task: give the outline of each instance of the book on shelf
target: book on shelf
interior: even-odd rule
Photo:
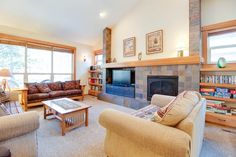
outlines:
[[[215,113],[228,115],[232,115],[232,108],[225,105],[223,101],[217,101],[211,100],[207,100],[207,102],[206,111],[209,112]]]
[[[217,89],[211,88],[200,88],[200,93],[204,96],[211,96],[219,98],[224,98],[229,99],[233,98],[231,99],[236,99],[236,90],[232,90],[225,88],[215,88]]]
[[[236,109],[231,109],[231,113],[232,115],[236,115]]]
[[[201,75],[200,80],[203,83],[208,83],[223,84],[236,84],[236,75]]]

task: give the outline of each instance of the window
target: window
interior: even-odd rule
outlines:
[[[233,21],[228,21],[220,23],[210,25],[202,27],[202,53],[204,60],[204,64],[216,64],[216,63],[220,57],[224,57],[229,65],[231,66],[235,66],[236,60],[236,20],[231,20]]]
[[[229,31],[231,32],[226,31],[225,33],[225,31],[220,33],[215,33],[209,34],[208,41],[209,39],[208,52],[208,57],[209,63],[216,63],[220,57],[224,57],[227,61],[229,63],[231,63],[236,62],[236,31]]]
[[[0,68],[8,68],[13,74],[12,78],[9,81],[9,85],[12,87],[23,86],[24,77],[25,69],[25,47],[21,46],[10,45],[4,44],[0,44]]]
[[[70,74],[72,73],[72,61],[73,57],[71,53],[62,52],[58,52],[54,51],[53,56],[53,60],[54,64],[53,65],[53,69],[54,73]],[[63,63],[63,67],[62,65]]]
[[[100,55],[95,55],[95,64],[98,65],[102,65],[103,63],[103,54],[98,54]]]
[[[11,71],[13,76],[9,80],[9,84],[11,88],[18,87],[23,87],[25,82],[41,82],[46,80],[49,81],[63,81],[72,80],[74,75],[73,70],[74,63],[73,62],[73,54],[71,49],[67,49],[55,48],[52,46],[38,45],[28,44],[26,43],[22,44],[22,43],[18,45],[18,42],[3,39],[2,40],[0,36],[0,68],[7,68]]]
[[[51,64],[52,51],[28,48],[27,51],[27,72],[30,73],[51,73]]]
[[[97,50],[94,52],[95,56],[95,65],[102,65],[103,63],[103,57],[104,57],[102,49],[98,50]]]
[[[71,76],[73,69],[73,57],[71,53],[65,52],[60,52],[54,51],[53,56],[53,63],[54,81],[67,81],[72,79],[72,74]],[[63,65],[63,66],[60,65],[64,64]]]
[[[0,64],[0,68],[8,68],[11,72],[16,73],[24,73],[25,59],[25,47],[21,46],[8,45],[4,44],[0,44]]]

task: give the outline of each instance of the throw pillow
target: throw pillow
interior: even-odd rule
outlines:
[[[10,98],[9,94],[5,93],[4,91],[0,89],[0,103],[4,103],[10,101]]]
[[[155,113],[155,121],[164,125],[173,126],[177,125],[178,123],[187,117],[197,103],[201,100],[201,96],[198,92],[192,91],[185,91],[180,94],[168,104],[167,105],[163,107]]]
[[[47,93],[51,92],[51,91],[47,84],[45,83],[39,83],[37,84],[36,85],[36,86],[41,93]]]
[[[75,89],[76,88],[76,84],[75,81],[67,81],[62,84],[64,90],[68,90]]]
[[[80,80],[76,80],[75,83],[76,89],[81,89],[80,82]]]
[[[62,86],[61,82],[55,82],[51,83],[48,83],[49,88],[53,91],[57,91],[62,90]]]
[[[35,94],[40,92],[36,86],[36,83],[25,83],[25,84],[28,89],[28,93],[31,94]]]

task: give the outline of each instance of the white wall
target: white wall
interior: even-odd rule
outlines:
[[[189,0],[182,0],[178,1],[168,0],[143,0],[127,15],[117,24],[112,28],[112,58],[116,58],[118,62],[128,61],[132,61],[137,60],[137,54],[142,51],[143,55],[142,60],[163,58],[170,57],[177,57],[177,49],[180,47],[184,47],[186,51],[186,55],[188,55],[189,41]],[[164,33],[164,49],[163,53],[148,55],[146,55],[146,44],[145,35],[150,32],[154,31],[163,29]],[[123,57],[123,39],[135,36],[136,38],[136,57]]]
[[[204,26],[217,23],[233,20],[235,20],[236,18],[236,0],[203,0],[201,1],[202,17],[202,26]]]
[[[94,57],[93,48],[90,46],[83,45],[79,45],[75,47],[77,48],[77,50],[76,59],[77,57],[76,69],[77,73],[76,74],[76,78],[81,80],[81,84],[86,85],[85,93],[87,93],[89,88],[88,81],[89,74],[88,71],[90,67],[90,66],[94,64]],[[84,55],[86,59],[85,63],[84,61]]]
[[[4,33],[6,34],[24,37],[46,41],[62,44],[64,44],[76,47],[77,51],[76,52],[76,79],[80,79],[82,84],[85,85],[87,85],[86,87],[86,91],[85,91],[87,94],[88,87],[87,83],[88,83],[88,72],[89,68],[94,62],[93,51],[93,47],[91,46],[86,45],[78,43],[74,43],[67,41],[62,40],[60,39],[56,39],[52,37],[47,36],[27,31],[0,25],[0,33]],[[84,56],[86,56],[86,62],[83,61]]]

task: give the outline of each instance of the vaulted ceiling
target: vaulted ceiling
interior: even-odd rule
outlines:
[[[0,0],[0,25],[19,29],[47,36],[52,36],[55,38],[61,39],[67,41],[78,43],[82,43],[90,45],[94,45],[100,39],[102,35],[102,31],[106,26],[110,27],[114,25],[137,4],[141,0]],[[98,14],[104,12],[107,14],[105,18],[101,18]]]

